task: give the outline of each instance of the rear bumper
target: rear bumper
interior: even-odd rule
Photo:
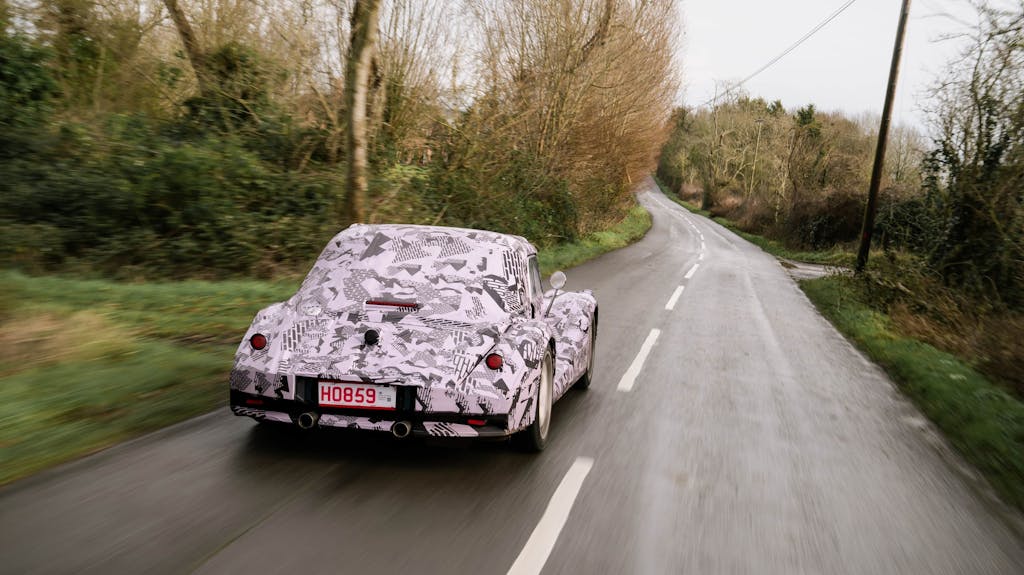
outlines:
[[[391,432],[396,422],[407,422],[411,424],[413,436],[426,437],[451,437],[484,438],[506,437],[510,435],[507,414],[467,414],[440,412],[424,412],[406,408],[386,412],[351,409],[327,408],[303,401],[277,399],[232,391],[230,397],[231,410],[235,415],[248,417],[261,421],[269,421],[297,425],[298,416],[304,413],[314,413],[317,417],[317,426],[368,431]]]

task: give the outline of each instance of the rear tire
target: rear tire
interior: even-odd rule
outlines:
[[[587,390],[590,386],[593,380],[594,364],[596,352],[597,324],[595,316],[591,326],[589,337],[590,352],[587,369],[581,377],[576,382],[573,387],[579,390]]]
[[[549,436],[553,392],[554,364],[551,348],[547,348],[541,363],[541,371],[536,400],[534,404],[534,420],[530,426],[512,436],[513,445],[521,450],[528,452],[541,452],[545,447]]]

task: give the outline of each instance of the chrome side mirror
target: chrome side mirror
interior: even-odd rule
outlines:
[[[567,279],[565,273],[559,270],[554,272],[550,277],[549,284],[553,287],[555,291],[544,314],[545,318],[549,314],[559,290],[565,285]]]
[[[565,284],[567,279],[565,273],[559,270],[554,272],[550,277],[549,283],[554,289],[558,290],[562,288]]]

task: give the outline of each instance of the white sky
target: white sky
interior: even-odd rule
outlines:
[[[781,99],[787,110],[813,102],[819,110],[839,110],[854,115],[866,112],[881,114],[901,0],[859,0],[784,58],[743,86],[750,95],[768,100]],[[684,88],[683,103],[698,106],[714,96],[716,83],[737,82],[770,61],[841,6],[845,0],[682,0],[684,38],[681,44]],[[964,22],[974,22],[973,12],[964,0],[912,0],[892,121],[924,127],[923,95],[957,49],[956,41],[938,42],[941,35],[966,31]]]

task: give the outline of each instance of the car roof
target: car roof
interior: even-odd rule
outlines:
[[[405,224],[353,224],[337,235],[335,239],[353,238],[363,236],[370,236],[382,233],[393,239],[399,239],[409,242],[413,242],[444,235],[469,241],[473,243],[495,244],[515,250],[528,255],[536,254],[537,250],[529,241],[520,236],[476,229],[440,226]]]

